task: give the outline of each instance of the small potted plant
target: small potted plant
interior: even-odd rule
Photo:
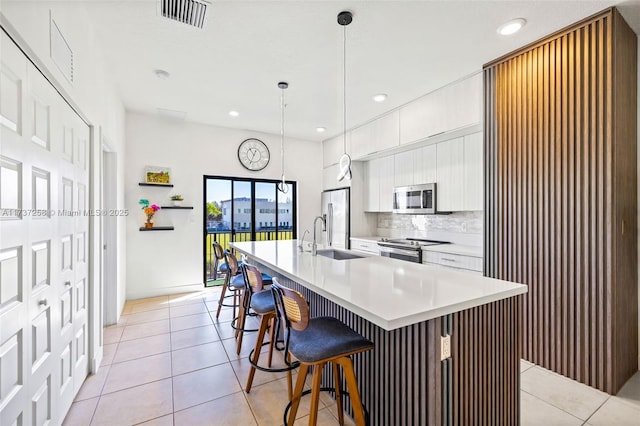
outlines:
[[[182,195],[178,194],[171,195],[171,200],[174,206],[181,206],[184,199]]]
[[[160,210],[160,206],[154,204],[150,204],[149,200],[145,199],[139,199],[139,203],[142,207],[142,209],[147,219],[145,223],[145,228],[152,228],[154,224],[152,219],[155,213]]]

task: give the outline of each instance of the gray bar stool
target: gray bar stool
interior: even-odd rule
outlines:
[[[267,292],[272,304],[273,304],[272,297],[270,291],[264,289],[264,286],[272,284],[272,277],[259,271],[257,267],[245,263],[240,268],[243,278],[242,282],[244,286],[240,297],[241,303],[237,322],[231,324],[236,331],[235,335],[237,342],[237,354],[240,354],[244,333],[247,332],[259,331],[259,329],[245,329],[246,317],[250,315],[261,315],[256,310],[264,310],[265,306],[262,302],[264,298],[259,294],[265,291]],[[271,354],[270,356],[269,365],[271,362]]]
[[[226,266],[225,271],[226,269],[225,281],[223,285],[219,300],[216,314],[216,318],[219,317],[222,306],[233,307],[233,318],[236,318],[236,307],[240,307],[240,296],[241,292],[244,288],[244,279],[239,268],[240,264],[234,254],[227,250],[225,250],[222,255]],[[232,291],[233,303],[229,305],[224,303],[223,302],[226,297],[227,290]],[[214,243],[214,249],[216,249],[216,244],[218,248],[221,248],[218,243]]]
[[[365,411],[361,402],[351,356],[374,348],[374,344],[334,317],[322,317],[310,318],[309,307],[302,294],[279,284],[274,277],[272,287],[275,305],[285,330],[285,349],[300,362],[300,368],[290,404],[291,411],[287,419],[288,405],[284,413],[284,423],[289,426],[293,426],[303,392],[306,377],[309,367],[313,367],[312,395],[309,425],[316,425],[320,390],[334,390],[321,387],[322,369],[328,363],[332,362],[339,424],[344,425],[342,401],[341,379],[338,366],[342,367],[353,408],[356,425],[361,426],[365,425]]]

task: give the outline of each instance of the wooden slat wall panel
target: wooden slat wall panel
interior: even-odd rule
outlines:
[[[280,283],[301,292],[309,303],[311,316],[331,316],[340,320],[362,335],[375,343],[376,349],[354,356],[354,367],[363,404],[369,412],[371,425],[429,425],[438,426],[442,424],[441,402],[440,398],[441,380],[440,342],[441,318],[436,319],[391,331],[387,331],[367,321],[338,305],[261,265],[260,269],[269,274],[277,277]],[[323,386],[332,387],[334,382],[331,368],[325,368],[323,372]],[[346,399],[345,410],[351,412],[350,400]],[[282,401],[283,409],[288,401]]]
[[[463,311],[452,315],[452,345],[454,394],[452,408],[454,425],[512,425],[519,424],[519,366],[521,351],[520,331],[522,327],[522,297],[516,297]]]
[[[615,9],[610,9],[486,66],[485,75],[485,265],[485,275],[530,285],[523,306],[523,356],[532,362],[610,393],[615,393],[637,369],[638,328],[637,313],[637,255],[636,96],[637,38]]]
[[[375,350],[354,356],[354,365],[362,401],[370,413],[370,425],[411,425],[422,426],[495,424],[500,425],[519,425],[519,361],[521,357],[522,296],[515,297],[451,315],[452,397],[449,413],[442,413],[440,342],[443,319],[439,318],[391,331],[386,331],[332,302],[260,264],[260,270],[276,277],[281,284],[301,292],[309,303],[311,316],[331,316],[339,319],[375,343]],[[331,369],[323,370],[323,386],[333,387],[333,379]],[[346,399],[345,409],[351,411],[350,401]]]

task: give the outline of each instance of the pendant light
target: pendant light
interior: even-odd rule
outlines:
[[[347,125],[347,110],[346,105],[347,101],[346,88],[346,27],[353,21],[353,16],[351,12],[347,11],[343,11],[338,14],[337,19],[338,24],[343,27],[343,153],[339,161],[339,169],[337,178],[339,182],[345,180],[349,180],[352,178],[351,165],[351,158],[346,151]]]
[[[277,190],[283,193],[288,193],[288,185],[285,180],[285,174],[284,167],[285,169],[284,146],[285,112],[285,107],[286,107],[284,95],[284,91],[288,88],[288,82],[279,82],[278,86],[281,90],[281,181],[277,185]]]

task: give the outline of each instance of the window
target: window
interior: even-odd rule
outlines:
[[[213,202],[221,210],[215,213],[203,209],[203,224],[209,224],[204,232],[203,257],[203,273],[205,282],[214,279],[213,268],[214,257],[212,251],[213,241],[220,243],[224,249],[230,248],[229,243],[235,241],[296,239],[296,182],[289,182],[289,191],[285,194],[277,191],[278,180],[255,179],[218,176],[204,176],[203,206]],[[294,222],[293,228],[287,224]]]

